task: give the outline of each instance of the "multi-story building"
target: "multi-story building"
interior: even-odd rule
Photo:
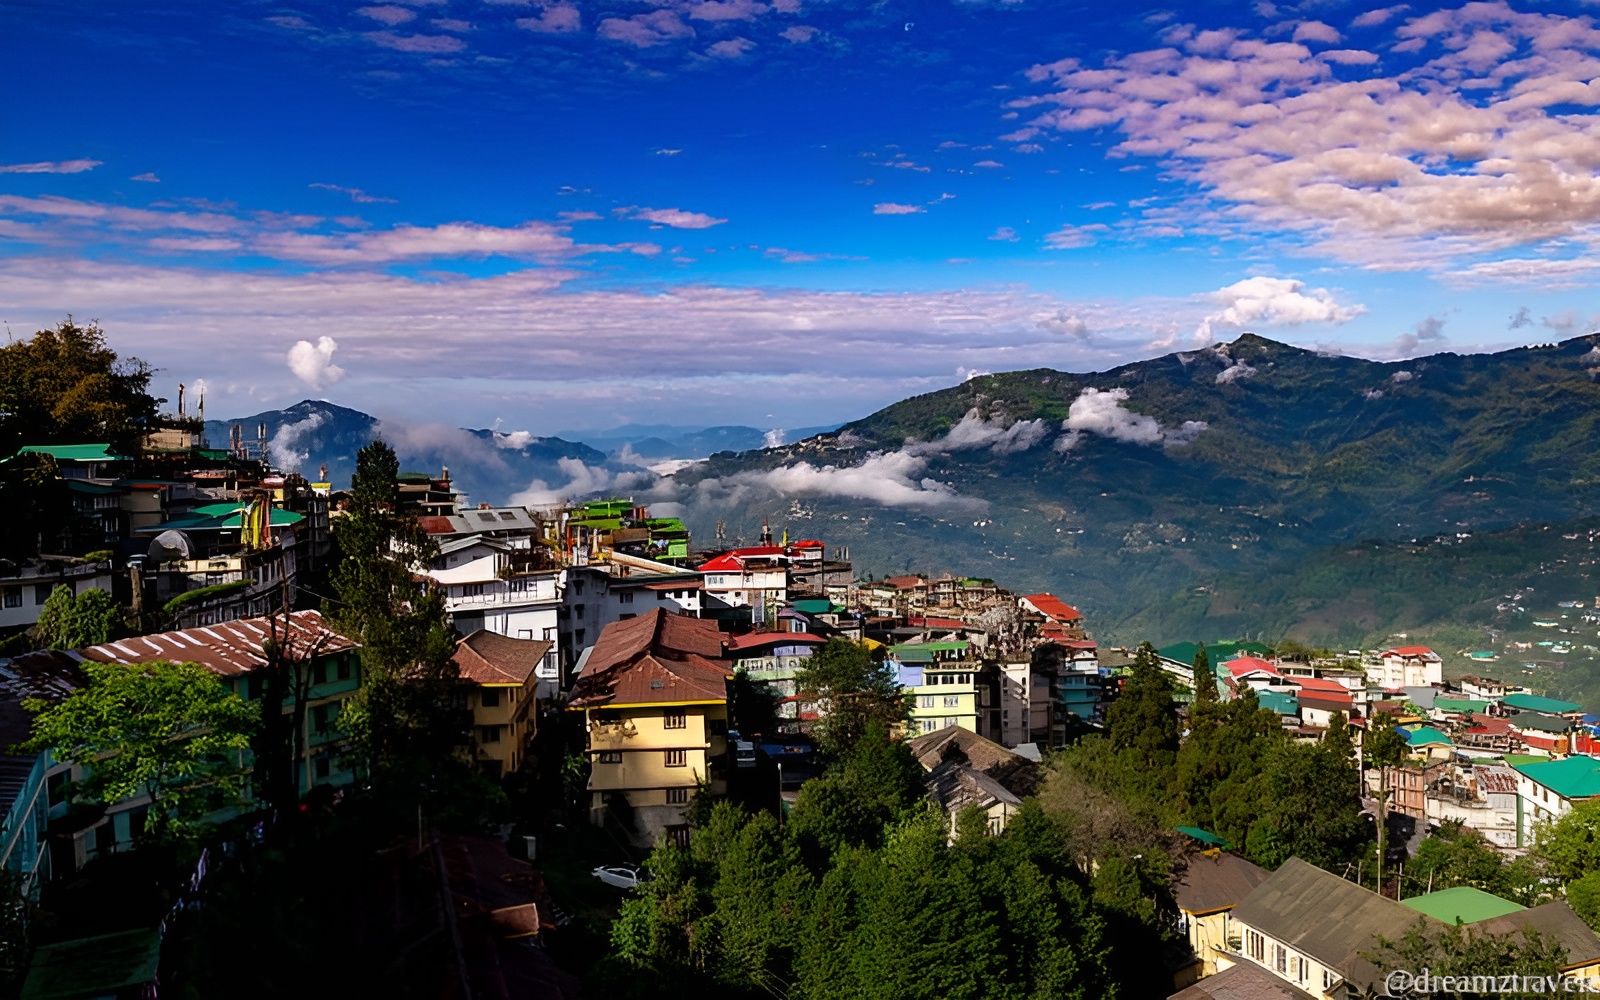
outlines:
[[[509,637],[480,629],[459,640],[454,658],[469,708],[473,715],[474,759],[494,778],[517,771],[522,766],[529,745],[538,731],[537,694],[540,668],[545,665],[553,648],[551,641]]]
[[[273,641],[283,652],[283,663],[289,663],[307,686],[304,721],[297,753],[297,782],[302,793],[316,786],[350,784],[355,777],[348,764],[348,736],[338,728],[338,719],[347,702],[356,695],[363,683],[357,643],[327,627],[318,611],[308,610],[267,617],[231,621],[217,625],[121,639],[65,654],[75,660],[127,664],[167,661],[194,662],[209,670],[240,697],[253,701],[261,698],[267,686],[265,644]],[[142,816],[149,806],[148,799],[134,798],[112,805],[100,819],[72,834],[71,859],[62,858],[57,871],[72,871],[98,855],[127,848],[142,828]],[[47,777],[51,818],[66,814],[67,803],[59,793],[60,785],[83,777],[80,764],[54,764]],[[282,710],[289,715],[295,708],[288,700]]]
[[[1442,658],[1427,646],[1412,645],[1392,648],[1384,651],[1375,658],[1362,663],[1370,682],[1380,687],[1391,690],[1405,687],[1424,687],[1443,684]]]
[[[603,826],[608,816],[627,823],[626,834],[646,846],[663,834],[688,842],[687,807],[700,784],[719,791],[727,740],[727,682],[733,673],[724,649],[724,637],[713,621],[671,614],[658,606],[632,619],[608,624],[583,664],[568,701],[568,710],[585,713],[592,823]]]
[[[93,588],[111,592],[113,587],[112,564],[108,561],[88,560],[46,556],[20,566],[0,568],[0,634],[29,627],[37,623],[44,604],[56,586],[66,586],[76,594]]]
[[[253,501],[213,503],[193,509],[186,516],[135,531],[149,547],[149,554],[135,561],[141,575],[141,600],[154,609],[192,592],[204,592],[178,602],[172,612],[183,627],[208,625],[264,613],[282,605],[282,587],[287,582],[292,593],[299,575],[298,534],[303,515],[272,506],[264,497]]]
[[[749,607],[752,612],[752,618],[758,625],[775,615],[777,610],[788,602],[788,572],[789,556],[783,547],[771,545],[731,550],[700,565],[698,570],[704,574],[704,587],[706,595],[730,607]]]
[[[992,688],[982,676],[984,664],[967,658],[970,645],[966,640],[928,643],[908,643],[891,647],[887,656],[908,699],[909,707],[909,730],[913,736],[953,726],[959,726],[979,735],[985,735],[986,725],[980,725],[979,690]]]
[[[559,617],[559,642],[565,675],[569,675],[598,640],[604,628],[613,622],[626,621],[658,608],[670,613],[700,617],[703,607],[702,579],[697,571],[602,549],[602,555],[581,565],[569,565],[564,572],[565,583]]]
[[[803,632],[759,632],[727,637],[728,656],[735,672],[744,671],[753,681],[767,685],[776,696],[780,728],[793,730],[816,717],[814,709],[798,686],[796,676],[805,666],[815,649],[827,641],[822,637]]]

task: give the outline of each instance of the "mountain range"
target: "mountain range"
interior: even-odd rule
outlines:
[[[1172,354],[1095,373],[1031,370],[975,377],[955,387],[901,401],[859,420],[774,447],[758,428],[645,426],[550,437],[379,422],[357,411],[313,401],[241,419],[247,438],[265,421],[276,461],[311,468],[325,462],[335,483],[347,481],[357,448],[378,433],[395,445],[405,468],[449,467],[473,500],[545,502],[556,497],[622,493],[683,517],[697,538],[757,539],[762,525],[847,549],[859,572],[881,575],[911,571],[989,576],[1016,590],[1048,589],[1087,611],[1101,639],[1166,641],[1260,633],[1341,644],[1490,607],[1496,594],[1560,555],[1548,545],[1517,542],[1516,531],[1600,515],[1600,335],[1493,354],[1442,354],[1401,362],[1379,362],[1310,351],[1247,334],[1232,343]],[[640,466],[666,458],[702,459],[662,478]],[[209,430],[213,445],[227,440],[226,422]]]

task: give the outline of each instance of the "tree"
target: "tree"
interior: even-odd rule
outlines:
[[[98,325],[78,326],[69,318],[55,327],[36,332],[33,337],[0,346],[0,455],[9,455],[25,444],[108,442],[116,449],[129,451],[138,444],[145,422],[156,416],[158,403],[147,391],[154,369],[135,358],[120,358],[107,344],[105,333]]]
[[[756,733],[769,734],[775,731],[778,723],[778,698],[771,686],[754,681],[746,670],[740,669],[735,674],[729,686],[729,714],[733,726],[746,736]]]
[[[1201,644],[1193,660],[1193,676],[1195,695],[1195,704],[1213,703],[1218,700],[1215,678],[1206,648]]]
[[[141,795],[151,798],[142,835],[156,840],[190,834],[195,821],[206,812],[239,802],[247,775],[240,762],[259,718],[256,707],[234,695],[209,671],[195,664],[158,661],[134,665],[83,663],[90,683],[54,705],[39,699],[25,700],[24,707],[36,714],[26,751],[51,751],[57,758],[86,768],[87,778],[75,788],[79,796],[108,805]]]
[[[1445,821],[1434,836],[1424,839],[1407,862],[1405,872],[1411,893],[1429,887],[1434,890],[1460,886],[1472,886],[1505,898],[1527,897],[1529,887],[1537,881],[1528,879],[1525,868],[1517,868],[1507,864],[1498,852],[1473,830],[1466,828],[1458,821]]]
[[[1146,641],[1137,651],[1132,669],[1119,695],[1107,711],[1107,735],[1115,749],[1136,749],[1150,762],[1170,763],[1180,744],[1173,685],[1169,675],[1160,667],[1155,649]]]
[[[1364,741],[1363,752],[1367,766],[1379,769],[1379,784],[1377,824],[1377,887],[1381,893],[1386,848],[1388,785],[1387,769],[1397,767],[1404,758],[1409,748],[1408,740],[1394,727],[1381,722],[1375,717],[1372,721],[1372,728]]]
[[[1594,873],[1600,873],[1600,800],[1590,799],[1572,804],[1572,808],[1553,823],[1540,826],[1537,831],[1535,852],[1545,861],[1548,873],[1562,883],[1572,882]]]
[[[1342,761],[1353,762],[1355,757],[1354,743],[1345,713],[1337,710],[1332,715],[1328,729],[1322,744],[1334,758]]]
[[[399,509],[398,461],[392,448],[380,439],[359,450],[349,509],[334,522],[333,535],[341,557],[331,576],[336,599],[326,610],[337,630],[361,643],[365,684],[361,698],[345,712],[340,724],[354,735],[374,781],[386,789],[386,799],[397,805],[422,798],[440,807],[481,777],[463,758],[471,716],[458,705],[458,673],[453,658],[458,635],[448,619],[441,596],[418,583],[415,572],[437,558],[437,546],[412,515]],[[279,705],[287,692],[281,685],[273,697]]]
[[[876,846],[886,827],[913,813],[924,795],[923,771],[904,743],[890,737],[881,719],[871,719],[847,756],[833,765],[826,773],[803,784],[790,819],[791,835],[816,860],[849,846]]]
[[[125,634],[127,626],[127,614],[108,592],[98,589],[89,589],[75,596],[71,587],[63,584],[55,587],[49,596],[32,631],[36,643],[42,648],[68,650],[102,644]]]
[[[1560,978],[1568,951],[1553,937],[1529,929],[1504,935],[1473,933],[1464,925],[1429,925],[1420,918],[1397,942],[1378,936],[1376,949],[1361,956],[1382,970],[1403,970],[1419,975],[1425,968],[1430,976],[1456,979],[1455,988],[1422,989],[1402,991],[1402,995],[1429,995],[1455,1000],[1480,997],[1494,991],[1493,982],[1497,975],[1514,972],[1527,979],[1546,977],[1553,983]]]
[[[812,732],[823,754],[837,758],[849,753],[861,739],[873,721],[880,723],[884,732],[892,732],[904,723],[908,715],[908,703],[891,669],[882,661],[874,661],[866,648],[860,644],[841,637],[834,637],[813,653],[796,677],[798,689],[816,696],[822,710],[822,715]]]

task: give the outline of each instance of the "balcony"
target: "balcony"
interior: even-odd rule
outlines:
[[[591,749],[621,749],[628,740],[638,735],[638,729],[632,721],[616,723],[591,723],[589,727],[589,744]]]

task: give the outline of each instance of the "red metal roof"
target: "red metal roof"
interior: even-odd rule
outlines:
[[[1302,691],[1341,696],[1348,700],[1350,695],[1350,690],[1338,682],[1322,678],[1314,678],[1296,677],[1290,679],[1291,683],[1300,687]]]
[[[1252,672],[1262,671],[1275,676],[1281,676],[1279,669],[1269,662],[1255,657],[1241,656],[1229,661],[1224,664],[1235,679]]]
[[[419,526],[426,532],[430,534],[444,534],[453,533],[455,529],[448,517],[433,515],[424,515],[417,518]]]
[[[1058,621],[1075,621],[1080,620],[1084,617],[1078,610],[1066,604],[1056,597],[1048,593],[1037,593],[1039,594],[1024,595],[1023,599],[1033,605],[1040,613]]]
[[[729,571],[739,571],[743,569],[743,560],[749,558],[779,556],[786,555],[786,550],[777,546],[759,546],[731,550],[699,566],[700,571],[722,572]]]
[[[247,673],[266,665],[262,642],[275,637],[291,656],[328,655],[358,648],[355,642],[325,626],[320,611],[306,610],[291,613],[286,626],[282,615],[240,620],[215,625],[123,639],[78,650],[83,658],[100,662],[130,664],[164,660],[196,663],[220,675],[231,676]]]
[[[807,539],[793,543],[792,547],[802,549],[810,549],[823,548],[824,544],[821,540]]]
[[[926,617],[908,616],[907,621],[908,625],[914,627],[920,626],[929,628],[962,629],[975,628],[963,620],[939,617]],[[983,631],[981,628],[976,631]]]
[[[888,584],[899,590],[909,590],[928,586],[928,581],[921,577],[913,575],[886,578],[883,582]]]
[[[1348,696],[1341,698],[1320,693],[1301,695],[1297,700],[1302,707],[1307,707],[1330,711],[1341,711],[1348,712],[1351,706],[1351,701]]]
[[[823,645],[828,639],[811,633],[767,632],[755,632],[726,637],[727,648],[731,651],[748,649],[771,645]]]

